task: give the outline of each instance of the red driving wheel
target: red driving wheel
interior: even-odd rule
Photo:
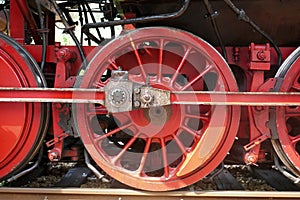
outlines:
[[[44,129],[46,127],[45,108],[41,103],[0,103],[0,108],[1,112],[0,119],[0,132],[1,136],[0,145],[0,181],[16,173],[25,166],[36,153],[41,145]],[[45,83],[36,63],[28,53],[21,46],[6,35],[0,34],[0,87],[44,87]]]
[[[285,106],[283,107],[277,107],[271,111],[270,115],[275,117],[271,117],[272,131],[272,142],[275,150],[282,161],[288,168],[298,176],[300,176],[300,106]],[[275,91],[286,92],[300,92],[300,48],[298,48],[287,58],[280,68],[275,77],[279,80],[275,86]]]
[[[240,114],[240,108],[235,106],[173,105],[134,110],[129,112],[114,113],[109,115],[103,106],[95,104],[75,104],[77,129],[88,152],[98,165],[112,177],[126,184],[139,189],[158,191],[172,190],[184,187],[197,181],[210,173],[221,163],[232,145],[237,131]],[[129,80],[141,84],[148,84],[153,87],[173,91],[238,91],[233,74],[226,63],[215,49],[201,39],[191,34],[181,30],[162,27],[150,27],[136,30],[125,34],[113,40],[99,50],[91,60],[79,84],[81,88],[99,88],[105,86],[110,80],[111,71],[120,67],[129,73]]]

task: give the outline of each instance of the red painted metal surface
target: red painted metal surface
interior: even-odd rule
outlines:
[[[206,92],[202,93],[192,92],[178,92],[174,91],[176,92],[171,93],[171,100],[172,104],[195,104],[202,105],[200,104],[207,105],[237,105],[260,106],[253,109],[259,110],[266,109],[262,106],[277,106],[275,105],[294,106],[299,105],[300,101],[300,94],[297,92],[289,92],[291,93],[283,92],[240,92]],[[268,99],[268,101],[265,100]]]
[[[22,44],[24,44],[25,30],[24,32],[25,21],[23,17],[19,7],[17,3],[17,1],[11,1],[10,6],[10,25],[9,29],[11,33],[11,37],[15,39],[17,41]]]
[[[90,101],[96,103],[103,103],[104,97],[104,93],[103,89],[78,90],[71,88],[28,88],[8,87],[0,88],[1,98],[0,102],[44,102],[67,103],[77,103],[86,102]]]
[[[64,138],[68,137],[68,135],[59,124],[62,119],[61,118],[71,111],[67,105],[58,102],[53,104],[52,103],[52,107],[53,135],[53,140],[49,141],[47,146],[49,147],[49,143],[52,141],[53,148],[48,152],[48,157],[50,161],[57,161],[61,160],[63,152],[63,148]],[[70,85],[66,84],[67,80],[70,76],[71,68],[71,63],[76,60],[76,56],[75,52],[67,48],[61,48],[56,51],[56,55],[58,59],[58,62],[56,66],[54,85],[55,88],[73,87],[75,79]]]
[[[169,105],[173,104],[178,105],[184,104],[205,105],[228,105],[257,106],[253,108],[259,112],[267,108],[263,106],[296,106],[300,104],[300,92],[223,92],[193,91],[194,92],[186,91],[172,91],[170,94],[170,101]],[[105,95],[103,88],[91,89],[63,88],[30,88],[8,87],[0,87],[0,102],[43,102],[66,103],[96,103],[104,105]],[[155,86],[163,91],[167,91],[170,89],[163,88],[164,90],[159,86]],[[275,82],[273,80],[272,89]],[[267,101],[266,99],[271,99]]]
[[[1,103],[0,106],[1,111],[0,122],[1,135],[0,146],[0,178],[2,178],[17,171],[26,164],[32,156],[34,156],[37,148],[41,143],[40,139],[43,133],[44,119],[43,106],[39,103],[24,103]],[[39,75],[36,71],[37,69],[34,63],[30,62],[30,57],[13,41],[7,37],[0,35],[0,63],[1,67],[0,80],[0,85],[3,87],[38,87],[43,86]]]
[[[13,6],[17,6],[21,12],[22,15],[24,19],[27,23],[27,26],[32,35],[33,39],[35,42],[35,44],[41,44],[42,42],[40,35],[39,37],[37,26],[35,21],[31,12],[29,12],[30,10],[28,4],[28,2],[23,0],[15,0],[15,1],[17,5],[15,5]],[[22,26],[19,25],[21,24],[15,24],[19,27],[23,29]],[[20,30],[23,31],[24,33],[24,30]],[[18,21],[16,22],[18,23]]]
[[[17,87],[28,88],[45,86],[44,77],[48,81],[50,89],[35,89],[28,91],[17,90],[13,91],[0,90],[0,96],[16,103],[0,103],[1,114],[0,119],[1,138],[0,145],[0,181],[16,173],[34,156],[43,140],[43,131],[48,125],[44,117],[46,111],[40,102],[52,101],[51,112],[52,116],[46,144],[49,149],[48,156],[53,162],[67,157],[74,161],[79,160],[80,148],[66,148],[63,143],[70,137],[78,137],[77,128],[85,146],[98,165],[113,177],[125,183],[140,189],[155,190],[171,190],[186,186],[200,179],[215,169],[229,151],[233,162],[252,164],[269,161],[272,148],[265,145],[271,139],[277,153],[287,167],[300,177],[299,148],[299,95],[285,92],[299,92],[299,55],[293,52],[298,44],[299,35],[297,29],[297,1],[282,2],[245,0],[238,3],[248,12],[255,13],[254,18],[279,42],[283,60],[287,60],[281,67],[277,66],[278,56],[273,48],[243,23],[233,24],[236,16],[220,1],[211,1],[212,5],[223,15],[217,21],[223,25],[220,30],[225,41],[228,61],[224,61],[215,49],[221,50],[217,47],[212,47],[200,39],[186,32],[174,29],[160,28],[135,29],[138,24],[130,24],[123,27],[122,35],[103,47],[82,46],[83,52],[90,63],[88,69],[83,69],[77,46],[65,46],[55,42],[55,15],[48,1],[42,1],[48,5],[43,8],[47,33],[47,51],[45,68],[42,75],[35,62],[42,62],[42,48],[36,4],[32,1],[10,0],[9,34],[11,38],[22,44],[25,50],[9,39],[1,36],[0,43],[0,87]],[[175,104],[163,107],[136,110],[108,115],[106,108],[100,105],[105,96],[102,89],[110,80],[109,72],[120,67],[129,72],[129,80],[141,84],[149,83],[153,87],[172,91],[171,101]],[[191,6],[183,16],[174,20],[158,22],[158,25],[169,25],[197,33],[212,43],[217,44],[209,24],[202,19],[206,12],[201,1],[193,1]],[[126,5],[127,1],[122,1],[127,18],[153,14],[157,10],[168,10],[174,7],[174,1],[162,0],[159,4],[145,0],[134,8],[136,1],[130,1],[130,5]],[[62,122],[71,120],[73,116],[79,127],[63,127]],[[97,100],[85,105],[75,105],[72,111],[70,103],[81,100]],[[71,88],[79,87],[93,89],[80,93]],[[192,93],[177,94],[178,91],[192,91]],[[75,82],[85,71],[82,81]],[[270,16],[274,19],[271,23],[265,16]],[[196,91],[205,91],[209,93],[196,94]],[[129,29],[134,31],[128,34]],[[221,105],[215,105],[218,101]]]
[[[207,106],[177,105],[139,110],[116,114],[109,117],[102,108],[91,104],[89,105],[76,105],[78,129],[87,150],[100,167],[116,179],[131,186],[147,190],[170,190],[187,186],[205,176],[223,160],[232,144],[238,127],[238,123],[231,123],[239,121],[239,107],[221,106]],[[216,52],[213,48],[199,38],[185,32],[166,28],[146,28],[124,35],[105,46],[91,61],[81,82],[81,88],[92,88],[105,85],[105,81],[100,78],[107,69],[115,69],[119,66],[128,71],[130,80],[137,83],[145,84],[148,76],[150,86],[171,91],[200,91],[204,90],[221,91],[238,91],[234,78],[225,62]],[[191,95],[191,100],[200,101],[195,96]],[[210,76],[214,81],[210,82],[206,76]]]
[[[299,147],[300,143],[299,122],[300,119],[299,106],[290,106],[286,107],[276,107],[276,112],[272,113],[276,115],[273,122],[276,126],[273,130],[274,139],[273,143],[276,151],[281,159],[286,165],[289,169],[299,176],[300,174],[300,165],[299,161],[300,151]],[[281,68],[276,75],[276,77],[282,79],[282,82],[278,84],[275,89],[278,91],[293,92],[299,92],[300,88],[299,86],[300,76],[299,72],[300,64],[300,50],[298,47],[283,64]]]

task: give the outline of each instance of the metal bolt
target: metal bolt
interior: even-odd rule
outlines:
[[[140,92],[140,88],[134,88],[134,92],[135,94],[139,94]]]
[[[140,107],[140,102],[139,101],[135,101],[134,103],[134,107],[136,107],[136,108]]]
[[[144,100],[149,101],[151,97],[148,93],[147,95],[144,96]]]
[[[145,103],[150,103],[152,99],[151,95],[147,93],[142,96],[142,101]]]
[[[57,152],[53,152],[53,150],[49,155],[49,160],[52,161],[56,160],[58,157],[58,156]]]
[[[66,51],[61,49],[60,51],[59,49],[59,54],[61,57],[62,58],[67,55],[67,52]]]
[[[253,156],[248,156],[247,160],[248,160],[249,163],[254,163],[255,161],[255,157]]]
[[[266,59],[266,55],[265,55],[264,51],[260,50],[262,51],[258,51],[257,56],[258,59],[261,60],[265,60]]]
[[[245,163],[248,165],[256,165],[256,163],[258,160],[258,155],[253,152],[249,152],[245,154],[244,159]]]
[[[82,173],[82,177],[87,177],[89,175],[86,173]]]

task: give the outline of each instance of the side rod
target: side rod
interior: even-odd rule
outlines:
[[[175,92],[177,91],[171,93],[170,99],[172,104],[187,104],[210,105],[229,105],[252,106],[293,106],[300,105],[300,92],[240,92],[200,92],[196,91],[186,92]]]
[[[104,90],[100,89],[91,89],[69,88],[0,88],[0,102],[45,102],[68,103],[95,103],[104,104]]]
[[[293,106],[300,105],[300,92],[295,92],[291,93],[285,92],[218,92],[196,91],[175,91],[170,93],[170,100],[171,104],[185,104],[208,105],[229,105],[252,106]],[[66,88],[8,88],[0,87],[0,102],[44,102],[77,103],[95,103],[104,104],[105,96],[104,89]]]

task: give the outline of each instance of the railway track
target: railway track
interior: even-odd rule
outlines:
[[[300,191],[300,186],[289,179],[273,167],[267,167],[260,169],[258,167],[254,167],[241,165],[226,165],[216,171],[203,179],[190,186],[183,188],[182,191],[192,191],[215,190],[225,191],[230,190],[261,191]],[[35,170],[12,182],[3,184],[2,186],[16,188],[20,187],[25,188],[92,188],[99,189],[97,188],[132,189],[131,187],[125,185],[110,177],[106,174],[102,174],[100,179],[95,176],[89,168],[82,165],[76,165],[73,163],[61,163],[54,166],[49,166],[49,169],[38,167]]]
[[[300,199],[299,186],[295,185],[289,180],[282,180],[286,177],[281,176],[275,169],[260,169],[248,167],[244,167],[243,170],[238,168],[234,169],[230,168],[228,166],[217,173],[208,180],[201,183],[202,185],[215,184],[215,189],[211,189],[211,187],[205,186],[200,187],[195,184],[177,191],[167,192],[152,192],[133,190],[119,183],[116,184],[112,183],[106,186],[110,188],[85,188],[81,187],[81,184],[86,181],[87,175],[81,177],[81,174],[88,174],[85,167],[73,167],[55,184],[50,188],[33,188],[29,186],[7,187],[7,186],[0,188],[0,200],[5,199],[16,199],[31,200],[40,199],[44,200],[57,199],[103,199],[107,200],[114,199],[120,200],[129,199],[152,199],[176,199],[180,200],[195,199]],[[241,183],[233,172],[238,169],[238,173],[243,174],[245,179],[247,173],[251,174],[254,178],[250,180],[252,185],[258,182],[254,179],[260,179],[269,184],[275,191],[266,191],[266,187],[258,184],[254,187],[250,188]],[[261,190],[259,191],[248,191],[250,190]]]
[[[124,189],[80,189],[76,188],[70,189],[49,189],[27,188],[0,188],[0,199],[11,199],[34,200],[53,200],[60,199],[58,200],[71,199],[83,199],[87,200],[96,198],[99,200],[103,199],[107,200],[111,200],[115,199],[120,200],[124,200],[131,199],[129,200],[141,199],[145,200],[149,199],[154,200],[158,199],[171,200],[176,200],[174,199],[182,200],[205,199],[227,200],[228,199],[262,199],[260,200],[266,199],[270,200],[271,199],[300,199],[300,192],[278,192],[244,191],[184,191],[162,192],[149,192],[132,190]]]

